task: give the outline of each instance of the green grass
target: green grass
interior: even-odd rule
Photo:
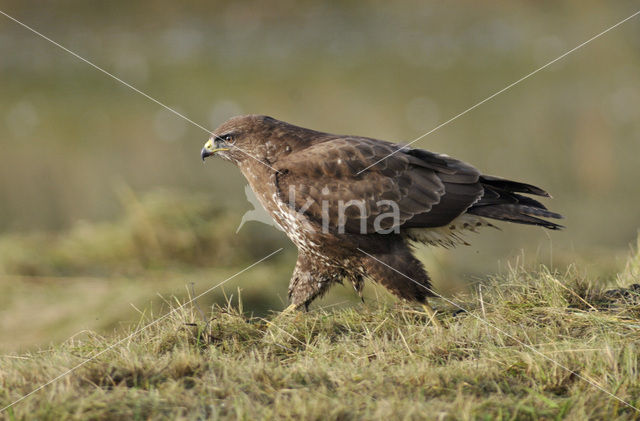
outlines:
[[[0,275],[10,275],[51,277],[62,276],[96,276],[101,277],[136,276],[155,270],[171,269],[185,271],[194,268],[240,265],[257,260],[265,255],[265,250],[271,251],[288,244],[285,235],[262,224],[250,223],[235,235],[243,211],[233,211],[213,201],[206,195],[191,195],[160,189],[138,196],[124,183],[117,188],[122,212],[111,221],[99,222],[79,221],[69,229],[56,232],[44,232],[0,234]]]
[[[519,268],[485,282],[480,294],[460,295],[452,299],[470,312],[453,316],[455,307],[442,301],[435,302],[445,329],[438,332],[420,310],[406,304],[377,301],[336,310],[319,307],[308,313],[254,317],[244,313],[236,297],[226,306],[213,306],[204,321],[192,303],[180,308],[176,302],[170,315],[129,339],[126,332],[109,337],[86,332],[50,349],[0,359],[0,402],[5,405],[122,339],[118,345],[3,413],[10,419],[252,419],[256,417],[295,419],[639,419],[640,414],[580,378],[586,378],[635,406],[640,405],[639,357],[640,351],[640,296],[628,290],[625,294],[606,293],[571,270],[559,275],[543,267],[534,272]],[[639,279],[640,255],[632,256],[617,283],[627,285]],[[157,319],[161,315],[144,313],[132,331]],[[548,360],[552,359],[574,371],[575,375]],[[488,325],[498,326],[502,333]]]

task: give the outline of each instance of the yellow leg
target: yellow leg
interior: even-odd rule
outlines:
[[[433,324],[438,330],[443,328],[442,324],[440,322],[436,317],[436,312],[425,300],[425,302],[422,306],[425,311],[430,318],[430,320]]]
[[[287,315],[292,313],[296,311],[297,308],[298,307],[292,304],[286,308],[279,313],[279,314],[275,315],[271,321],[272,322],[268,322],[270,325],[275,322],[282,320],[282,318],[287,316]]]
[[[288,314],[293,312],[297,309],[297,305],[293,304],[291,304],[281,312],[278,316],[279,317],[281,317]]]

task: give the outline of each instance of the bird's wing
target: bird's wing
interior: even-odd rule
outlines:
[[[407,148],[400,151],[400,145],[368,138],[352,137],[337,137],[329,139],[283,157],[276,162],[277,173],[277,190],[280,199],[296,210],[332,230],[339,229],[353,233],[369,233],[392,229],[398,226],[415,227],[440,226],[446,224],[463,212],[482,195],[482,188],[478,182],[479,172],[471,166],[455,159],[418,149]]]

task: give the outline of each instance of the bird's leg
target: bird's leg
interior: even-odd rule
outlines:
[[[296,311],[299,307],[299,306],[295,304],[291,304],[288,306],[282,311],[278,314],[274,316],[272,320],[267,322],[268,323],[270,327],[275,325],[279,323],[284,318],[288,315]]]
[[[362,275],[358,274],[350,278],[350,280],[354,289],[360,298],[363,304],[365,301],[363,295],[364,280]]]
[[[429,303],[425,300],[425,301],[422,305],[423,308],[429,317],[434,326],[438,330],[443,328],[442,324],[440,322],[436,317],[436,311],[431,307]]]
[[[298,307],[296,304],[291,304],[283,310],[278,316],[279,317],[281,317],[291,313],[295,311]]]
[[[296,308],[300,308],[304,307],[307,312],[309,306],[314,299],[324,294],[332,284],[339,280],[334,270],[318,263],[316,258],[308,256],[302,252],[299,252],[298,259],[290,283],[288,291],[289,300]],[[288,307],[285,312],[292,311]]]

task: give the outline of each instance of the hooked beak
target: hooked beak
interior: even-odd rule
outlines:
[[[230,149],[224,142],[218,138],[211,138],[205,144],[201,151],[201,158],[203,161],[208,157],[213,155],[217,152],[222,151],[226,151]]]

